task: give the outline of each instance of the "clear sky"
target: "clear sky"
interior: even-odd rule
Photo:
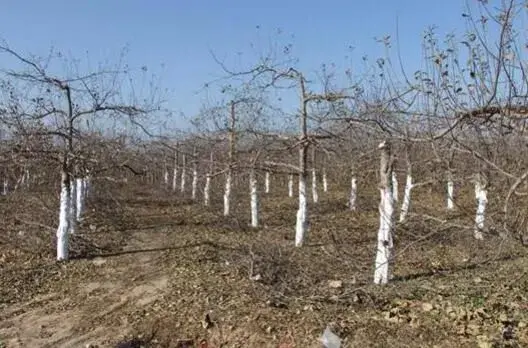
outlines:
[[[395,37],[398,19],[401,52],[411,73],[419,68],[422,32],[427,26],[437,24],[442,34],[455,30],[462,31],[462,13],[466,0],[269,0],[265,1],[235,0],[143,0],[0,0],[0,37],[6,40],[11,47],[22,52],[45,55],[51,46],[74,57],[83,59],[88,51],[91,62],[115,59],[126,44],[130,49],[127,59],[130,66],[146,66],[153,72],[163,71],[161,85],[169,89],[170,107],[176,112],[191,116],[198,111],[204,94],[196,94],[202,85],[220,74],[220,69],[210,55],[211,49],[220,57],[233,61],[239,52],[244,52],[242,59],[246,65],[251,63],[250,43],[262,49],[276,36],[277,28],[282,30],[280,41],[294,43],[294,53],[300,60],[300,68],[308,70],[317,70],[322,63],[335,63],[342,68],[357,63],[364,54],[376,58],[382,50],[373,38],[389,34]]]

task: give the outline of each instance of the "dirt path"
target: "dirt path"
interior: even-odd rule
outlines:
[[[167,245],[167,234],[162,231],[153,231],[148,233],[140,232],[133,234],[130,243],[122,254],[103,258],[99,257],[91,260],[81,260],[72,262],[91,262],[98,268],[89,281],[78,283],[77,287],[68,289],[68,294],[54,292],[39,296],[27,302],[8,307],[2,316],[4,321],[0,325],[0,336],[8,348],[27,347],[54,347],[61,348],[84,347],[89,344],[105,346],[105,338],[128,335],[129,326],[125,317],[119,314],[126,307],[128,311],[133,310],[138,311],[156,301],[166,291],[169,281],[168,274],[161,274],[156,266],[160,251],[135,252],[139,250],[160,249]],[[102,327],[96,324],[100,319],[113,324]]]

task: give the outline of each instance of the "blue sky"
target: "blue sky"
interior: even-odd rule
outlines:
[[[465,0],[347,0],[303,0],[269,0],[265,1],[219,0],[197,0],[191,1],[171,0],[83,0],[1,0],[0,37],[6,40],[11,47],[25,53],[46,54],[52,46],[64,53],[82,59],[88,54],[92,62],[117,59],[120,51],[126,44],[130,50],[126,58],[130,66],[147,66],[151,72],[162,73],[161,85],[169,90],[170,107],[177,113],[181,112],[190,116],[198,112],[205,96],[196,93],[204,83],[218,77],[221,71],[210,55],[211,50],[237,67],[237,52],[243,52],[240,65],[249,65],[253,60],[250,44],[264,48],[277,37],[277,28],[283,30],[277,41],[294,43],[294,55],[300,59],[299,68],[308,71],[316,71],[322,63],[335,63],[340,70],[359,63],[362,56],[378,57],[382,51],[372,38],[390,34],[395,38],[397,18],[399,23],[400,48],[411,73],[420,67],[421,35],[426,27],[433,24],[439,25],[439,33],[445,34],[454,30],[463,31],[461,13],[465,5]]]

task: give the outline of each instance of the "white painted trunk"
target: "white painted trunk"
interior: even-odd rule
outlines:
[[[408,213],[411,201],[411,193],[413,186],[413,184],[412,175],[408,174],[406,178],[406,183],[404,191],[404,195],[400,213],[399,221],[401,222],[405,221],[406,218]]]
[[[70,180],[70,196],[69,207],[70,209],[69,214],[70,226],[69,224],[70,229],[70,233],[73,234],[76,232],[77,228],[77,219],[76,221],[77,213],[77,207],[76,203],[77,195],[77,189],[75,177]]]
[[[355,211],[357,208],[356,209],[357,193],[357,179],[354,177],[352,177],[351,182],[351,187],[349,201],[349,208],[351,211]]]
[[[322,177],[323,183],[323,191],[326,193],[328,190],[328,186],[326,170],[324,168],[323,173],[323,179]]]
[[[259,223],[258,218],[258,189],[256,175],[254,170],[251,170],[250,175],[249,181],[250,189],[250,197],[251,219],[251,226],[257,228]]]
[[[479,240],[483,240],[483,235],[482,231],[484,230],[485,224],[485,213],[487,202],[487,190],[482,186],[480,182],[475,182],[475,192],[477,203],[477,208],[475,220],[475,224],[474,237]]]
[[[28,187],[30,186],[30,173],[28,169],[26,169],[25,172],[25,186]]]
[[[8,179],[6,178],[4,178],[3,184],[2,195],[7,195],[8,193]]]
[[[307,215],[308,217],[307,206],[306,183],[306,179],[304,175],[299,175],[299,207],[297,212],[296,229],[295,242],[295,246],[299,247],[303,245],[304,241],[305,241],[308,228]]]
[[[167,169],[165,169],[164,174],[164,185],[168,187],[169,183],[169,173]]]
[[[448,179],[447,184],[447,209],[449,210],[453,210],[454,208],[454,184],[452,180],[450,179]]]
[[[379,207],[380,223],[378,235],[377,253],[375,263],[374,284],[387,284],[389,279],[389,263],[391,255],[391,250],[393,246],[392,235],[393,223],[394,201],[390,187],[380,189],[381,202]]]
[[[399,190],[398,185],[398,181],[397,176],[395,172],[392,172],[392,178],[393,196],[393,200],[396,202],[400,201],[399,200],[399,196],[398,192]]]
[[[293,186],[294,184],[293,179],[294,177],[291,173],[288,178],[288,193],[289,197],[293,197]]]
[[[85,197],[88,197],[90,194],[92,190],[91,177],[89,176],[88,175],[85,179]]]
[[[180,189],[183,194],[185,192],[186,180],[186,168],[184,167],[182,167],[181,178],[180,185]]]
[[[270,191],[270,174],[271,173],[267,172],[265,174],[265,192],[267,195]]]
[[[197,199],[196,198],[197,190],[198,179],[198,175],[196,167],[194,168],[193,169],[192,186],[192,191],[191,195],[193,200]]]
[[[312,194],[313,202],[316,203],[318,202],[318,197],[319,199],[317,188],[317,177],[315,168],[313,169],[312,170]]]
[[[229,216],[230,212],[230,202],[232,183],[232,177],[231,172],[228,172],[226,176],[225,188],[224,195],[224,216]]]
[[[392,234],[394,227],[394,213],[395,201],[393,196],[395,191],[392,186],[395,176],[392,168],[391,153],[391,144],[384,140],[378,147],[381,151],[380,166],[380,193],[379,216],[379,224],[377,250],[375,262],[374,281],[375,284],[387,284],[390,277],[389,263],[391,258],[391,253],[393,246],[393,241]]]
[[[88,181],[87,177],[83,177],[82,179],[83,189],[83,196],[85,199],[88,193]]]
[[[207,173],[206,177],[204,189],[204,204],[205,206],[209,206],[210,204],[210,193],[211,179],[211,175]]]
[[[83,179],[81,178],[77,178],[76,181],[76,194],[77,192],[76,199],[76,207],[77,205],[76,211],[77,215],[76,216],[77,221],[81,221],[82,215],[84,211],[84,198]]]
[[[69,246],[69,239],[70,221],[69,217],[70,207],[70,194],[68,186],[68,177],[66,173],[63,173],[61,183],[60,205],[59,218],[59,224],[56,235],[57,237],[57,260],[67,260],[69,255],[68,256]]]
[[[178,170],[175,166],[173,170],[172,183],[172,190],[175,191],[177,190],[177,184]]]

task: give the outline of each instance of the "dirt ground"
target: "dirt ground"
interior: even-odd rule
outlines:
[[[285,197],[285,189],[262,197],[261,229],[248,229],[249,211],[245,197],[236,197],[233,217],[221,218],[221,202],[217,200],[209,210],[175,194],[138,188],[116,198],[100,195],[88,202],[88,211],[77,235],[72,238],[72,261],[61,263],[54,262],[53,210],[42,210],[42,216],[32,216],[31,204],[13,203],[15,198],[2,198],[0,209],[7,212],[0,238],[0,347],[118,347],[188,347],[322,347],[319,338],[328,325],[343,341],[343,347],[528,347],[528,252],[517,243],[489,234],[483,242],[475,242],[470,231],[471,219],[460,212],[449,217],[458,224],[442,224],[419,217],[397,226],[394,277],[390,285],[382,286],[371,285],[378,223],[376,191],[364,192],[359,198],[357,212],[347,211],[345,193],[321,193],[321,202],[311,208],[309,244],[302,248],[293,247],[296,200]],[[414,194],[413,212],[445,219],[442,196],[418,191]],[[28,220],[49,222],[50,227],[42,223],[29,224]],[[21,196],[17,202],[31,201]]]

